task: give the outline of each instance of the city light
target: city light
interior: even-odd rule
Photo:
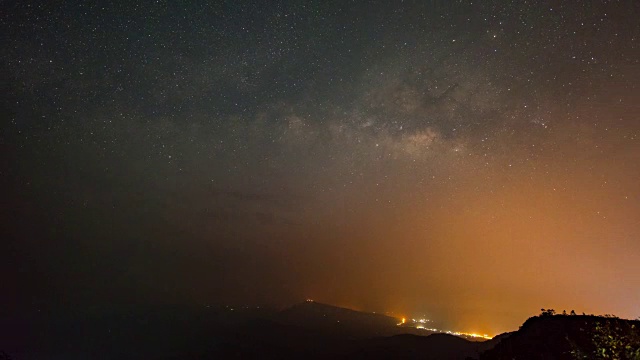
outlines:
[[[455,331],[436,329],[438,328],[427,328],[423,325],[431,320],[425,319],[411,319],[411,324],[406,324],[406,319],[402,318],[398,326],[406,325],[408,327],[413,327],[417,329],[440,333],[444,333],[452,335],[466,337],[487,339],[488,340],[493,338],[486,334],[468,333]]]

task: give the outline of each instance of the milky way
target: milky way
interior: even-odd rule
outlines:
[[[580,4],[495,1],[481,2],[255,2],[107,4],[38,4],[20,1],[6,4],[1,26],[7,40],[3,54],[3,218],[8,247],[7,280],[16,296],[2,297],[10,308],[139,303],[220,304],[285,304],[308,298],[366,310],[428,315],[460,329],[492,333],[511,329],[544,306],[633,317],[638,315],[640,272],[640,24],[640,6],[634,1]]]

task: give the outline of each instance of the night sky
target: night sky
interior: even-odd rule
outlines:
[[[542,307],[636,318],[640,313],[640,4],[636,1],[340,1],[234,1],[56,2],[4,1],[1,18],[3,35],[1,164],[2,252],[0,303],[5,311],[155,304],[205,305],[210,304],[286,305],[309,299],[363,310],[428,316],[459,330],[495,333],[512,330]]]

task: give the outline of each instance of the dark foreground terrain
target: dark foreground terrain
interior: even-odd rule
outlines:
[[[589,315],[545,315],[530,318],[522,325],[520,329],[501,341],[493,348],[481,354],[480,360],[520,359],[524,360],[543,359],[626,359],[640,360],[640,321]]]
[[[474,341],[454,336],[397,326],[397,319],[383,315],[360,312],[312,302],[304,302],[283,311],[276,311],[258,308],[209,308],[194,310],[179,308],[143,309],[137,308],[111,313],[99,310],[50,314],[39,314],[2,319],[0,338],[0,360],[47,359],[298,359],[457,359],[463,360],[526,359],[640,359],[640,321],[608,317],[546,314],[528,319],[517,332],[502,334],[489,341]]]

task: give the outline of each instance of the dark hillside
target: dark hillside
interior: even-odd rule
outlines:
[[[358,311],[320,303],[313,301],[305,301],[282,311],[276,315],[275,320],[280,323],[289,325],[293,325],[308,329],[313,329],[319,331],[328,331],[334,334],[339,334],[343,336],[357,338],[362,338],[382,336],[388,336],[411,331],[397,328],[398,319],[380,314],[371,313]]]
[[[543,359],[547,360],[578,359],[640,359],[640,320],[627,320],[609,317],[578,315],[544,315],[528,319],[519,330],[480,356],[481,360],[521,359],[526,360]]]
[[[470,341],[464,339],[456,336],[445,334],[435,334],[428,336],[421,336],[404,334],[390,337],[369,340],[361,343],[358,349],[349,354],[345,359],[393,359],[452,360],[456,359],[463,360],[469,357],[477,356],[481,348],[482,343]]]

